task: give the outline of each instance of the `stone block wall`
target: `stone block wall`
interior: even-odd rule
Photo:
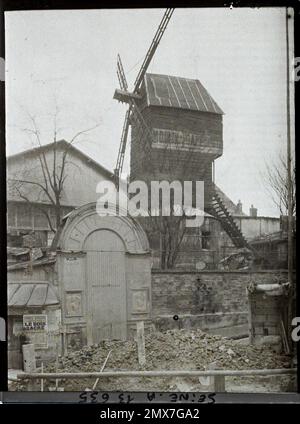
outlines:
[[[214,331],[219,330],[220,334],[235,335],[248,334],[248,302],[246,288],[251,281],[267,284],[287,279],[286,272],[268,271],[249,272],[237,271],[230,272],[218,271],[195,272],[173,271],[158,271],[152,270],[152,318],[156,329],[161,330],[176,328],[200,328],[206,331]]]

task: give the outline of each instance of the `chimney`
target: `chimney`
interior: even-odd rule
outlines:
[[[251,207],[249,210],[250,217],[257,217],[257,208],[254,208],[252,204]]]
[[[236,206],[236,214],[238,215],[242,215],[243,213],[242,208],[242,204],[240,200],[239,200]]]

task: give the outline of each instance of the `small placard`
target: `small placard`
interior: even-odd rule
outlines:
[[[43,314],[30,314],[26,315],[23,315],[23,329],[26,333],[30,342],[34,344],[35,348],[48,348],[47,320],[47,315]]]
[[[132,291],[132,313],[136,314],[147,313],[148,311],[148,289],[138,289]]]
[[[70,317],[82,316],[82,293],[80,292],[66,292],[66,314],[69,318]]]
[[[47,315],[42,314],[38,315],[37,314],[34,314],[30,315],[23,315],[23,329],[29,331],[45,331],[47,328]]]

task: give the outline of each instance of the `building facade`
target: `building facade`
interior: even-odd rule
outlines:
[[[97,200],[96,186],[102,180],[112,179],[112,173],[65,140],[56,142],[7,157],[7,214],[8,242],[10,246],[22,247],[22,235],[33,234],[36,239],[36,245],[45,247],[51,244],[56,228],[56,210],[45,190],[46,186],[49,193],[53,199],[55,194],[51,188],[52,174],[54,169],[58,177],[64,163],[63,180],[63,187],[60,198],[61,210],[61,218],[75,208]],[[48,172],[51,174],[49,178]]]

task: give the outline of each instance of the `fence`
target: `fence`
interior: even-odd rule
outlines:
[[[17,377],[20,380],[29,380],[28,386],[28,390],[32,389],[31,380],[41,380],[41,386],[43,386],[43,380],[48,379],[64,380],[67,379],[101,379],[109,377],[121,378],[144,377],[152,378],[153,377],[161,377],[165,378],[170,377],[213,377],[214,392],[226,392],[226,382],[225,378],[228,376],[261,376],[284,375],[296,375],[298,369],[294,368],[285,368],[283,369],[257,369],[235,370],[222,370],[218,369],[201,371],[202,370],[195,370],[191,371],[187,370],[168,370],[146,371],[116,371],[94,372],[89,372],[47,373],[40,372],[38,373],[26,373],[18,374]]]

